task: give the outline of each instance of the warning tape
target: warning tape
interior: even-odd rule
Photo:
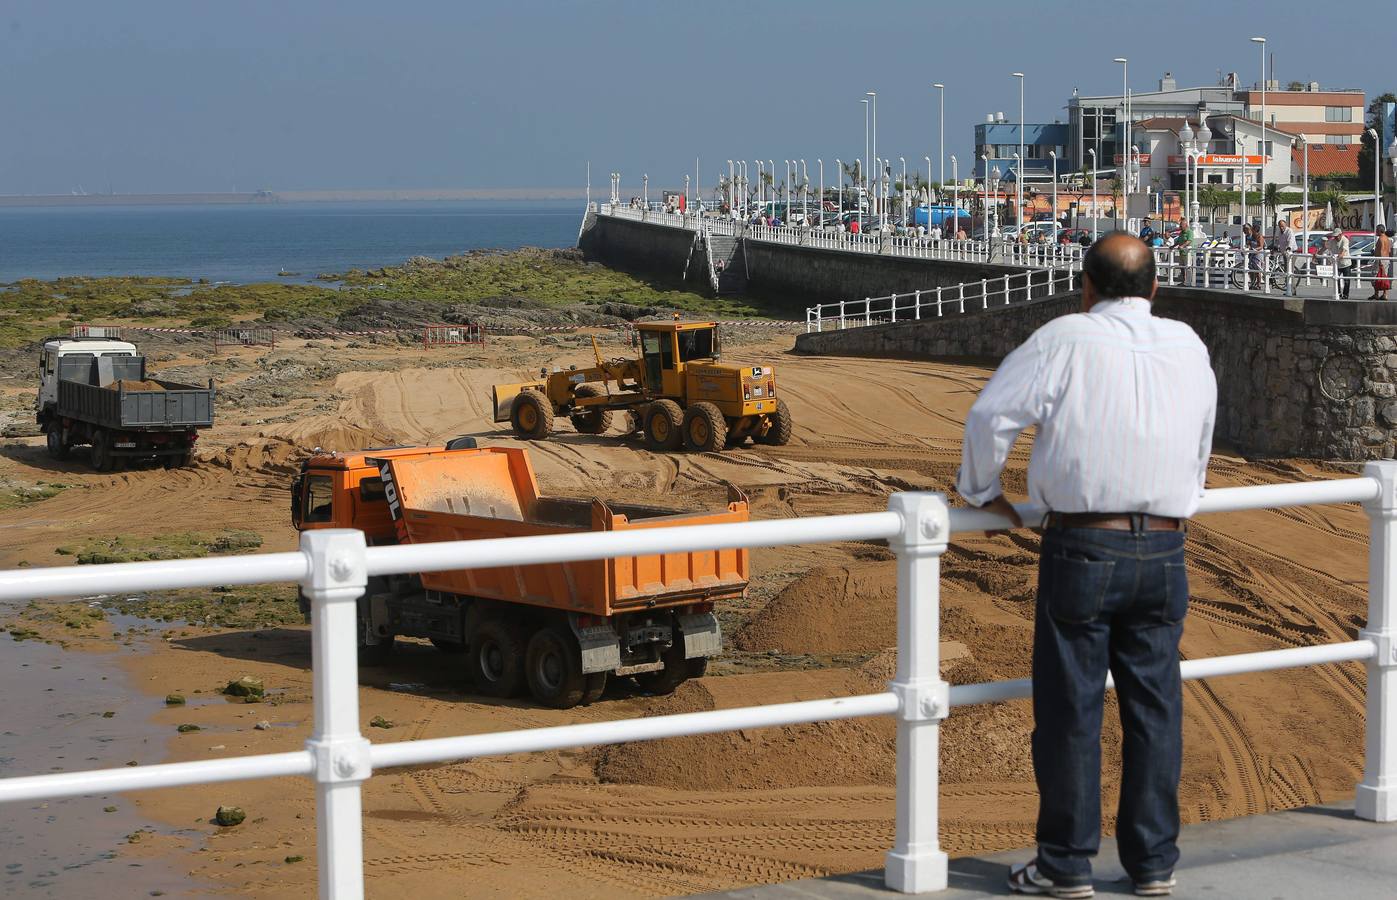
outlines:
[[[254,326],[309,339],[352,337],[382,335],[410,334],[415,337],[420,334],[420,329],[386,329],[353,331],[304,328],[285,329],[274,326]],[[591,328],[619,330],[630,330],[636,328],[636,323],[627,322],[607,325],[594,325],[580,324],[557,326],[511,325],[495,326],[489,329],[493,334],[535,334],[568,333]],[[787,328],[804,324],[793,320],[722,320],[715,324],[728,327],[756,327]],[[211,335],[217,329],[198,329],[121,325],[124,330],[165,334]]]

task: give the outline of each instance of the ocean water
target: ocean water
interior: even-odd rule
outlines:
[[[438,258],[471,249],[574,246],[581,222],[583,202],[525,201],[445,201],[386,203],[280,203],[228,205],[0,208],[0,284],[24,278],[52,279],[70,275],[165,275],[222,282],[311,281],[317,274],[397,264],[416,254]],[[300,273],[292,277],[278,277],[282,271]]]

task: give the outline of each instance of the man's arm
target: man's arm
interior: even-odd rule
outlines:
[[[1208,368],[1206,380],[1209,399],[1205,414],[1200,441],[1198,462],[1199,478],[1199,493],[1201,497],[1206,487],[1207,470],[1210,458],[1216,414],[1216,379],[1211,369],[1209,358],[1205,348],[1204,355],[1205,364]]]
[[[967,418],[961,465],[956,490],[974,506],[983,506],[1000,496],[999,478],[1010,450],[1023,429],[1039,421],[1042,413],[1041,350],[1035,336],[1008,355],[979,395]]]

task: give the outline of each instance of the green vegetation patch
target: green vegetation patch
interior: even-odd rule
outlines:
[[[70,486],[62,483],[39,481],[32,484],[15,481],[11,479],[0,479],[0,510],[7,510],[35,503],[51,498]]]
[[[225,530],[221,532],[182,532],[146,537],[121,536],[89,539],[80,544],[62,546],[56,549],[57,554],[75,557],[78,564],[94,564],[186,558],[233,554],[258,549],[262,543],[262,537],[255,532],[244,530]]]
[[[252,586],[207,590],[160,591],[145,596],[114,598],[104,601],[106,609],[119,613],[162,622],[183,622],[193,625],[227,628],[262,628],[304,623],[296,599],[296,587],[292,585],[257,585]]]

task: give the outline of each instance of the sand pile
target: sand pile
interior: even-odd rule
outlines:
[[[105,386],[109,390],[116,390],[123,389],[127,391],[165,391],[164,386],[157,382],[149,380],[117,380]]]
[[[789,585],[773,598],[734,638],[735,646],[745,651],[779,650],[784,653],[830,653],[877,652],[896,643],[896,578],[893,562],[816,568]]]
[[[278,475],[289,475],[299,472],[301,460],[309,455],[309,449],[281,439],[274,438],[247,441],[200,456],[200,462],[238,472],[261,472]]]

